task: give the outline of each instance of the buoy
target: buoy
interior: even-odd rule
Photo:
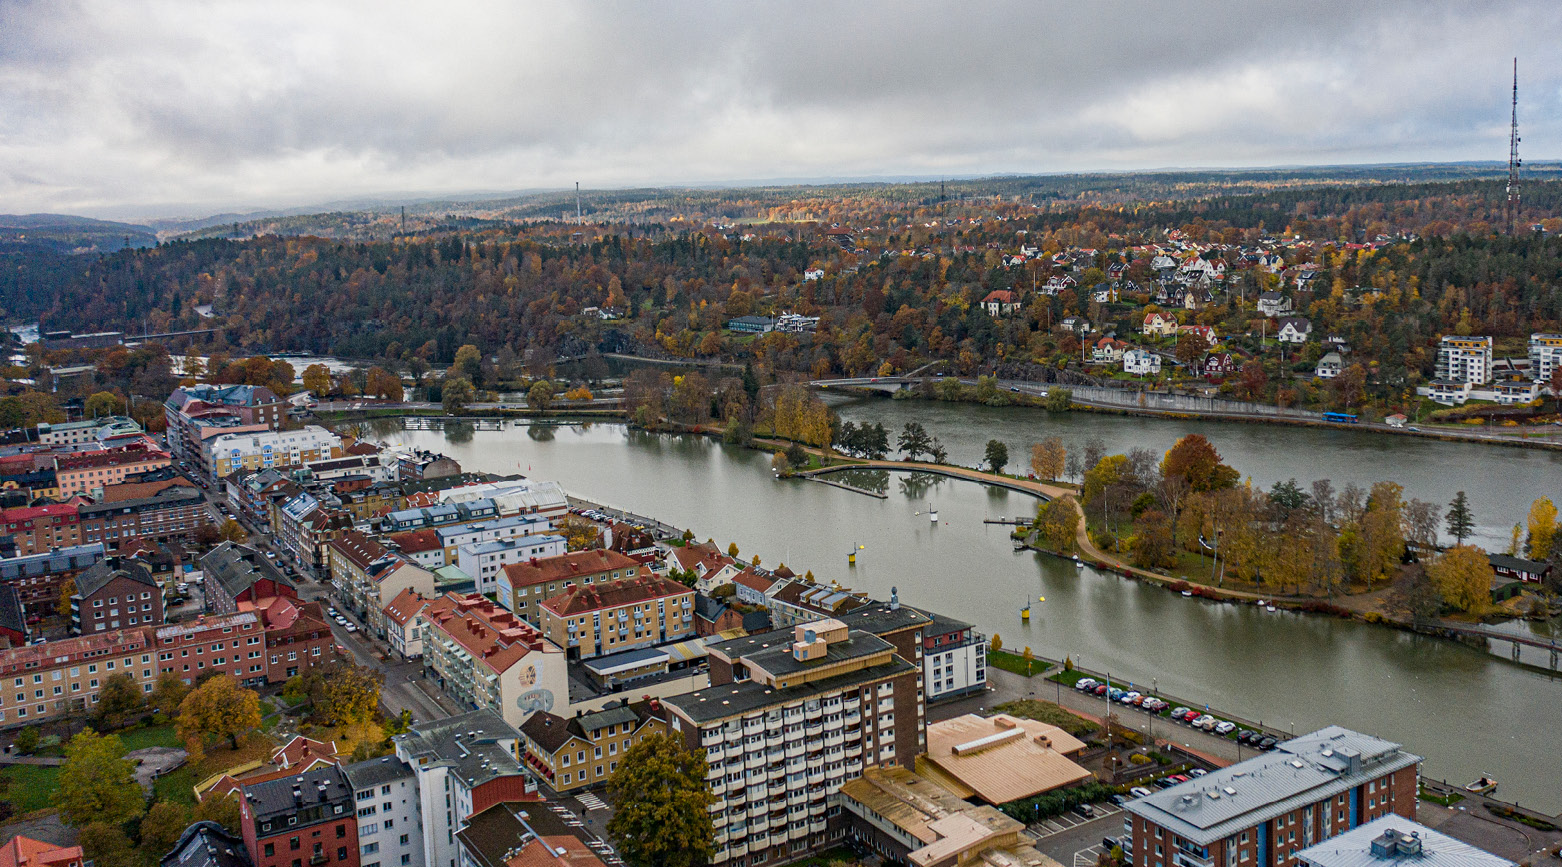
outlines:
[[[1022,620],[1027,621],[1030,619],[1030,610],[1029,606],[1027,606],[1021,610]]]

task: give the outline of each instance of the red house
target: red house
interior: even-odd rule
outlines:
[[[354,792],[339,766],[329,765],[282,778],[242,786],[240,802],[242,834],[246,850],[257,867],[360,867]]]

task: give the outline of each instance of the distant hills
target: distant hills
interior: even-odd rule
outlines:
[[[148,226],[69,215],[47,214],[9,215],[0,213],[0,251],[11,249],[41,249],[68,254],[112,252],[129,247],[136,248],[154,246],[158,240],[156,232]]]

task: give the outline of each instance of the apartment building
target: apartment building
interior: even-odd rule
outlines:
[[[984,691],[987,686],[986,662],[988,645],[986,636],[975,630],[974,625],[936,614],[929,613],[930,623],[924,628],[923,653],[924,682],[928,704]]]
[[[385,634],[385,606],[404,590],[413,589],[427,597],[435,596],[433,573],[392,552],[373,538],[358,531],[348,531],[327,545],[327,558],[333,589],[340,604],[357,614],[382,638]]]
[[[272,597],[255,603],[243,603],[243,607],[260,615],[265,628],[266,660],[266,678],[268,684],[278,684],[309,669],[335,661],[336,647],[334,636],[318,602],[300,603],[284,597]]]
[[[585,659],[679,641],[695,636],[694,590],[670,578],[649,574],[599,583],[592,585],[566,586],[565,592],[538,604],[539,627],[551,642],[565,648],[570,659]]]
[[[1398,867],[1402,865],[1418,867],[1515,867],[1514,862],[1485,851],[1446,834],[1397,815],[1375,819],[1336,837],[1303,850],[1296,855],[1299,867]]]
[[[0,649],[25,646],[31,637],[31,630],[17,590],[9,585],[0,584]]]
[[[383,537],[383,543],[388,547],[417,565],[430,570],[438,569],[448,565],[445,549],[436,530],[429,528],[420,529],[396,533]]]
[[[1531,377],[1544,385],[1549,383],[1554,371],[1562,367],[1562,334],[1535,333],[1530,336],[1528,346]]]
[[[70,598],[70,631],[72,635],[97,634],[128,627],[161,625],[164,620],[164,602],[162,588],[155,579],[148,565],[137,560],[112,557],[99,561],[75,577],[76,591]]]
[[[478,484],[449,487],[440,490],[437,500],[442,505],[453,505],[480,499],[492,500],[497,508],[499,516],[522,515],[538,515],[551,521],[561,521],[568,513],[568,498],[558,481],[541,481],[516,477],[499,479]]]
[[[523,758],[531,769],[542,777],[553,790],[562,793],[604,784],[617,767],[621,758],[633,745],[648,735],[667,732],[666,712],[655,698],[632,703],[614,703],[603,709],[568,718],[545,712],[534,713],[521,726]]]
[[[1441,381],[1479,385],[1491,382],[1493,377],[1492,350],[1492,337],[1443,336],[1439,343],[1434,378]]]
[[[352,789],[340,767],[326,764],[296,775],[241,786],[239,802],[241,831],[245,846],[255,867],[354,867],[360,867],[355,806]]]
[[[125,416],[105,416],[81,421],[51,424],[42,422],[37,426],[38,442],[47,446],[74,445],[88,443],[98,443],[122,437],[136,436],[145,433],[140,424]]]
[[[433,529],[446,558],[444,565],[456,562],[457,553],[460,546],[496,541],[506,541],[532,536],[552,534],[553,526],[548,519],[535,515],[513,515],[479,522],[438,527]]]
[[[386,640],[403,660],[422,657],[423,637],[427,625],[424,613],[432,601],[416,590],[406,589],[399,593],[384,609],[386,620]]]
[[[205,502],[202,492],[193,485],[188,483],[167,486],[149,496],[80,505],[78,512],[81,536],[85,543],[102,542],[111,552],[134,540],[165,542],[172,541],[193,542],[198,529],[213,522],[212,514]]]
[[[925,739],[920,666],[900,656],[891,641],[830,618],[781,630],[708,645],[712,686],[662,701],[671,712],[670,726],[692,749],[705,751],[708,765],[707,780],[716,799],[710,808],[716,830],[714,864],[746,864],[787,861],[840,838],[845,832],[845,817],[830,817],[831,797],[868,767],[911,766]],[[920,629],[905,629],[905,637],[920,639]]]
[[[774,582],[766,594],[765,606],[770,613],[773,627],[785,628],[823,618],[838,618],[854,610],[869,605],[872,601],[865,594],[849,590],[833,583],[829,585],[815,584],[796,578],[782,578]]]
[[[243,838],[230,833],[216,821],[204,820],[190,824],[181,834],[173,849],[161,857],[158,867],[253,867],[245,850]],[[21,867],[21,865],[6,865],[6,867]]]
[[[56,457],[54,469],[60,496],[66,498],[80,494],[101,500],[104,487],[123,483],[127,476],[132,476],[170,466],[171,454],[151,447],[143,443],[114,449]]]
[[[24,556],[51,552],[55,550],[76,547],[83,544],[77,502],[21,507],[0,510],[0,526],[4,526],[3,533],[12,537],[19,555]]]
[[[1298,852],[1378,818],[1393,815],[1415,820],[1421,757],[1408,753],[1400,745],[1334,725],[1279,744],[1275,750],[1133,801],[1125,805],[1124,835],[1132,840],[1131,858],[1138,867],[1296,867]]]
[[[456,565],[460,570],[473,578],[480,593],[492,593],[498,590],[500,570],[506,565],[536,558],[553,557],[565,554],[567,550],[566,540],[562,535],[546,534],[499,540],[484,541],[461,545],[457,549]]]
[[[227,614],[238,612],[242,603],[256,603],[267,598],[282,597],[295,600],[299,598],[296,585],[268,558],[261,555],[256,549],[230,542],[222,542],[201,558],[200,563],[204,578],[203,588],[206,613]]]
[[[640,573],[640,563],[627,556],[611,550],[593,549],[506,565],[500,569],[497,591],[498,602],[511,611],[535,624],[541,623],[537,608],[542,601],[560,595],[568,585],[588,586],[605,581],[620,580]]]
[[[89,712],[97,702],[102,682],[114,674],[127,674],[148,694],[155,687],[156,667],[150,630],[135,627],[118,632],[52,641],[46,644],[0,650],[0,726],[30,724]]]
[[[154,632],[159,673],[176,673],[185,684],[192,684],[209,671],[227,674],[246,686],[264,686],[267,682],[264,626],[259,615],[253,612],[243,612],[217,617],[203,616],[191,621],[163,626]]]
[[[223,478],[239,470],[278,469],[300,467],[309,462],[341,456],[341,440],[336,434],[320,426],[310,425],[297,430],[225,434],[211,438],[202,444],[207,464],[215,478]]]
[[[526,802],[497,804],[471,817],[467,827],[456,834],[460,864],[466,867],[603,867],[623,864],[622,860],[614,856],[612,847],[589,829],[561,804],[540,805]]]
[[[106,553],[101,542],[87,545],[68,546],[42,552],[0,559],[0,582],[15,589],[28,616],[44,616],[53,612],[57,606],[63,584],[102,559]]]
[[[538,801],[536,780],[518,763],[520,734],[493,711],[486,709],[414,726],[410,732],[394,737],[395,756],[416,774],[423,839],[423,864],[427,867],[456,867],[460,856],[455,834],[466,827],[471,817],[505,801]]]
[[[342,772],[352,789],[356,810],[360,867],[424,867],[424,847],[417,776],[412,769],[394,756],[385,756],[342,766]]]
[[[462,525],[495,519],[500,516],[497,504],[489,499],[477,499],[454,504],[438,504],[398,508],[385,515],[379,522],[379,529],[384,533],[399,533],[413,530]]]
[[[565,654],[559,646],[548,641],[540,631],[479,595],[447,594],[431,603],[423,612],[426,623],[422,636],[422,658],[426,670],[448,695],[469,707],[494,711],[509,725],[520,725],[532,712],[567,707],[569,699]]]
[[[460,474],[461,468],[457,461],[441,454],[432,453],[421,449],[412,449],[398,454],[394,460],[398,479],[428,479]]]
[[[180,459],[192,462],[202,460],[204,455],[202,444],[208,430],[246,428],[250,430],[277,430],[283,421],[286,403],[268,388],[258,386],[201,384],[177,388],[164,403],[167,426],[166,439],[170,450]]]

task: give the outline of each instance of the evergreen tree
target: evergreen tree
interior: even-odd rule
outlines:
[[[1459,491],[1451,503],[1446,518],[1446,527],[1450,535],[1454,537],[1456,545],[1462,545],[1465,539],[1473,535],[1474,527],[1473,515],[1469,506],[1465,491]]]

